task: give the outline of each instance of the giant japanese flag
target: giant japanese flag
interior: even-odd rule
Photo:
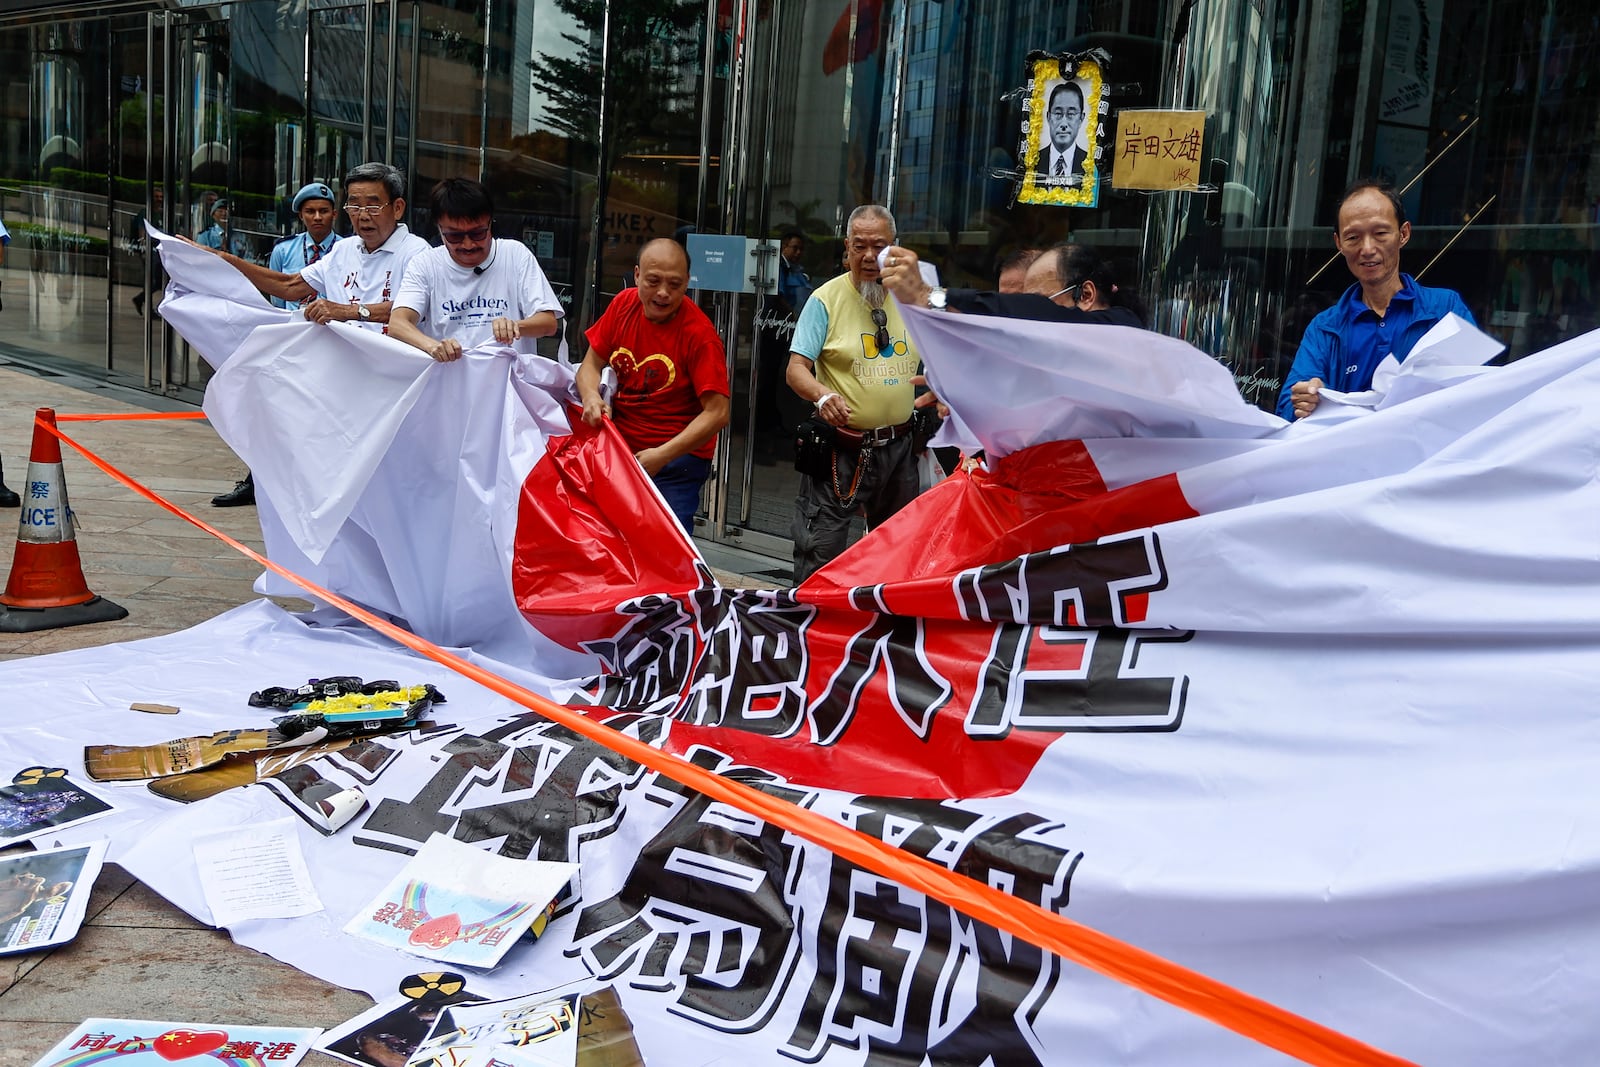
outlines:
[[[949,478],[795,591],[732,591],[716,586],[611,435],[574,428],[559,384],[491,352],[452,366],[396,370],[410,355],[372,348],[373,377],[414,398],[361,474],[316,485],[291,405],[227,402],[228,360],[207,408],[256,469],[298,479],[273,547],[349,594],[633,736],[764,794],[768,818],[704,795],[373,637],[303,625],[262,605],[149,645],[151,655],[89,652],[0,665],[14,692],[53,684],[67,714],[16,729],[18,758],[73,766],[84,738],[159,741],[170,723],[128,725],[124,693],[191,706],[203,690],[215,729],[248,723],[247,690],[321,672],[425,677],[450,693],[448,728],[380,741],[395,754],[380,774],[331,756],[311,765],[327,781],[363,788],[371,808],[337,836],[299,835],[327,911],[303,919],[241,923],[233,936],[331,980],[382,994],[419,960],[344,936],[342,927],[432,831],[511,856],[579,861],[583,880],[545,937],[470,980],[488,992],[523,992],[566,979],[617,986],[649,1063],[997,1064],[1276,1064],[1283,1055],[1215,1022],[1226,1005],[1176,1007],[1031,946],[1027,929],[1000,931],[793,832],[784,801],[1168,958],[1387,1052],[1426,1064],[1588,1063],[1600,1033],[1590,1002],[1600,974],[1600,819],[1590,813],[1600,736],[1591,721],[1600,665],[1595,408],[1600,396],[1600,336],[1583,337],[1502,368],[1482,368],[1483,339],[1453,323],[1367,397],[1328,397],[1318,418],[1290,427],[1243,404],[1204,354],[1146,332],[920,314],[906,314],[936,387],[958,414],[950,434],[987,448],[989,468]],[[281,816],[277,795],[253,786],[178,809],[150,799],[109,820],[114,858],[192,913],[207,917],[186,844],[197,834]],[[345,340],[322,327],[266,325],[229,353],[245,369],[291,365],[304,402],[353,392],[322,384]],[[249,653],[177,680],[152,676],[153,656],[182,655],[187,642]],[[448,567],[470,559],[473,581],[401,580],[407,566]],[[278,330],[296,329],[301,362],[267,352]],[[416,493],[458,504],[406,509],[379,501]]]

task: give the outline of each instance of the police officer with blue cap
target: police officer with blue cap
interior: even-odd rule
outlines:
[[[314,181],[303,186],[293,198],[292,209],[304,227],[304,231],[283,239],[273,247],[269,260],[269,268],[280,273],[294,274],[327,254],[339,237],[334,231],[337,209],[333,191],[324,182]],[[286,301],[272,296],[272,302],[279,307],[290,307]]]

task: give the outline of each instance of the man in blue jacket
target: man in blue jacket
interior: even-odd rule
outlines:
[[[1376,368],[1389,354],[1403,362],[1422,335],[1451,311],[1469,322],[1475,322],[1459,295],[1451,290],[1421,286],[1399,269],[1399,252],[1409,240],[1411,229],[1398,194],[1387,183],[1369,179],[1356,182],[1346,192],[1339,206],[1335,243],[1356,280],[1335,305],[1318,315],[1308,326],[1278,400],[1276,412],[1285,419],[1302,419],[1317,407],[1323,386],[1343,392],[1369,390]]]

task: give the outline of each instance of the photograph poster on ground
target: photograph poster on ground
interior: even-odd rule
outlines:
[[[435,832],[378,896],[352,918],[344,931],[431,960],[483,969],[494,967],[525,933],[541,934],[554,902],[579,873],[578,864],[501,857]]]
[[[30,767],[16,773],[11,784],[0,788],[0,848],[68,828],[108,814],[114,809],[112,805],[86,788],[68,779],[66,770],[61,768]]]
[[[401,980],[398,995],[375,1005],[371,1009],[328,1031],[317,1044],[318,1051],[362,1067],[398,1067],[406,1062],[428,1036],[440,1012],[450,1005],[483,1001],[484,997],[468,991],[463,975],[450,972],[424,972]]]
[[[547,991],[508,999],[450,1006],[440,1013],[429,1036],[407,1062],[409,1067],[574,1067],[577,1058],[580,994],[572,993],[557,995]]]
[[[321,1029],[93,1018],[80,1023],[40,1060],[33,1067],[65,1067],[114,1061],[116,1067],[160,1067],[194,1058],[209,1065],[248,1067],[271,1063],[272,1067],[292,1067],[304,1058]]]
[[[0,954],[31,952],[64,944],[74,939],[85,917],[88,899],[103,862],[107,842],[99,841],[87,845],[39,850],[0,857]]]
[[[1031,65],[1026,120],[1022,127],[1021,162],[1022,183],[1017,197],[1018,203],[1061,206],[1094,207],[1098,205],[1100,178],[1097,159],[1103,130],[1099,115],[1105,87],[1100,66],[1093,59],[1068,59],[1064,70],[1062,57],[1037,58]]]

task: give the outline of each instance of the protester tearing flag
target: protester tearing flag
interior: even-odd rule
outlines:
[[[1063,328],[907,314],[937,388],[993,452],[990,472],[949,480],[794,591],[723,591],[700,573],[687,545],[654,538],[649,508],[614,507],[523,539],[498,591],[554,639],[590,651],[607,672],[557,693],[620,711],[613,724],[731,776],[1424,1063],[1580,1062],[1597,1035],[1584,1007],[1600,964],[1590,885],[1600,871],[1600,828],[1585,816],[1596,627],[1593,442],[1583,414],[1600,392],[1594,335],[1324,427],[1286,427],[1223,401],[1204,355],[1106,327]],[[584,890],[539,943],[512,953],[485,992],[582,975],[617,983],[646,1057],[785,1058],[828,1063],[1277,1063],[1264,1048],[1036,950],[743,812],[710,802],[557,726],[464,699],[460,732],[411,742],[369,790],[374,810],[344,835],[305,844],[314,879],[364,889],[434,830],[506,854],[579,861]],[[123,864],[185,907],[197,907],[169,840],[262,817],[277,803],[261,789],[198,802],[128,849]],[[385,992],[411,961],[327,948],[326,929],[298,920],[235,932],[246,941],[338,982]],[[517,518],[588,506],[583,491],[552,499],[561,477],[529,478],[552,452],[548,435],[518,481]],[[426,512],[393,536],[468,554],[484,550],[440,533],[454,520]],[[593,470],[628,471],[602,434],[559,436]],[[582,613],[574,557],[593,573],[623,575]],[[440,618],[490,600],[488,585],[430,591],[452,602]],[[605,536],[540,557],[539,539],[604,527]],[[1019,428],[1008,382],[1044,422]],[[394,440],[425,439],[436,427],[407,416]],[[1091,363],[1012,358],[1072,348]],[[1063,426],[1132,436],[1056,440]],[[380,461],[362,496],[394,488]],[[328,548],[372,533],[346,521]],[[459,534],[503,538],[487,523]]]

